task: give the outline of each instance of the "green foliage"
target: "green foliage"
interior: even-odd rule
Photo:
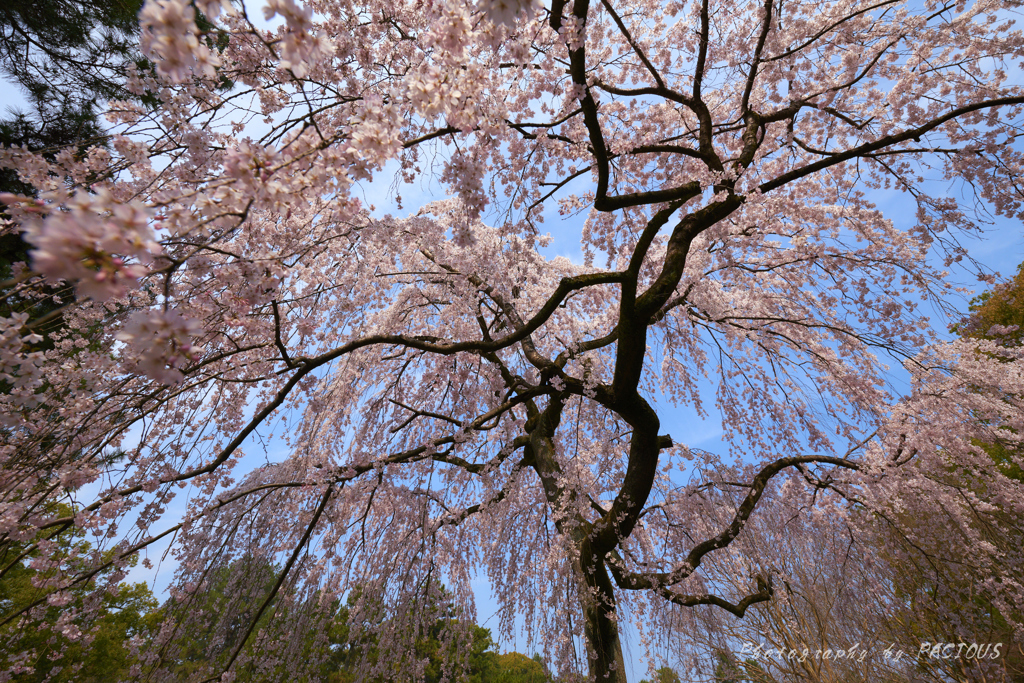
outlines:
[[[331,675],[351,661],[359,644],[350,643],[346,609],[336,600],[327,615],[322,614],[316,598],[311,605],[296,604],[290,600],[286,590],[280,592],[261,610],[277,581],[281,568],[261,558],[246,555],[229,563],[214,567],[206,574],[197,592],[168,599],[162,606],[165,633],[170,628],[170,638],[157,653],[158,679],[170,682],[199,680],[218,675],[230,665],[238,683],[259,680],[303,681],[330,682],[348,680]],[[278,662],[267,669],[261,660],[269,639],[280,636],[282,627],[289,642],[289,656],[276,655]],[[296,679],[289,658],[326,660],[317,677]],[[312,619],[298,619],[299,627],[293,617],[312,615]]]
[[[655,671],[655,679],[653,683],[681,683],[681,679],[672,667],[662,666]],[[650,683],[646,679],[640,683]]]
[[[90,629],[79,634],[77,630],[81,621],[67,616],[82,613],[101,575],[71,588],[61,601],[37,584],[53,572],[41,573],[29,566],[34,553],[21,557],[26,545],[9,544],[0,549],[0,568],[6,569],[0,577],[0,623],[43,598],[50,597],[54,604],[44,599],[40,605],[0,627],[0,668],[6,668],[17,655],[29,654],[23,665],[26,670],[10,679],[15,683],[55,682],[98,683],[117,680],[127,675],[135,661],[126,643],[130,638],[147,641],[159,626],[160,618],[157,601],[144,583],[124,584],[115,593],[105,592],[100,597],[96,618],[89,621]],[[76,556],[86,556],[92,549],[73,529],[51,535],[47,540],[57,543],[66,553],[68,568],[73,568]],[[55,510],[67,512],[66,506],[55,506]],[[59,620],[63,614],[66,621],[62,624]]]
[[[493,678],[481,680],[496,683],[546,683],[551,680],[544,664],[538,654],[531,658],[517,652],[511,652],[496,656],[496,663]]]
[[[145,64],[137,48],[138,16],[143,0],[10,0],[0,3],[0,74],[21,86],[29,100],[30,112],[11,111],[0,123],[0,146],[25,148],[52,160],[63,150],[83,156],[90,146],[105,145],[105,132],[99,120],[96,104],[110,98],[133,98],[124,87],[129,66]],[[22,348],[23,353],[51,351],[60,335],[69,333],[62,310],[76,300],[73,286],[64,283],[52,284],[34,280],[14,289],[21,272],[19,265],[28,265],[30,247],[20,232],[0,232],[0,317],[8,318],[16,314],[29,315],[23,334],[36,333],[43,338]],[[0,192],[31,196],[37,193],[11,169],[0,169]],[[36,463],[36,467],[47,469],[76,454],[70,453],[60,444],[45,444],[38,450],[55,456]],[[70,331],[77,338],[86,338],[90,343],[75,350],[101,351],[94,341],[104,325],[98,323],[91,329]],[[0,380],[0,393],[10,392],[10,385]],[[5,217],[0,203],[0,219]]]
[[[1024,264],[1022,262],[1013,278],[974,298],[970,304],[970,314],[968,318],[953,327],[953,331],[964,337],[995,340],[1006,346],[1019,346],[1024,340]],[[1001,334],[991,334],[993,326],[1017,327],[1017,329]]]
[[[76,111],[64,111],[51,121],[37,122],[22,113],[17,113],[9,120],[0,121],[0,146],[25,147],[32,151],[53,150],[81,145],[81,141],[99,135],[100,129],[94,116]],[[8,317],[16,313],[26,313],[34,323],[33,331],[44,336],[44,340],[29,350],[38,351],[53,349],[52,335],[65,327],[59,312],[63,305],[74,300],[74,291],[69,285],[53,286],[39,283],[27,290],[23,289],[16,294],[8,287],[0,286],[0,317]],[[0,283],[8,281],[15,277],[17,264],[28,264],[30,246],[19,232],[0,233]],[[0,169],[0,192],[32,196],[34,189],[21,181],[12,169]],[[0,206],[0,218],[4,217],[2,204]]]
[[[1024,682],[1024,650],[1006,616],[989,600],[974,594],[964,582],[975,580],[970,574],[959,574],[961,565],[971,566],[968,558],[955,558],[945,575],[926,580],[925,568],[889,556],[887,560],[897,569],[892,578],[895,593],[911,607],[904,615],[892,615],[902,622],[902,628],[919,642],[932,641],[942,638],[953,642],[957,637],[945,615],[955,611],[975,630],[977,642],[1002,642],[1005,647],[1001,662],[1010,681]],[[950,329],[963,338],[993,341],[1004,347],[1019,347],[1024,341],[1024,262],[1013,277],[970,301],[968,317]],[[1013,433],[1009,426],[997,426],[995,439],[985,442],[973,441],[974,445],[984,449],[1004,476],[1024,483],[1024,470],[1014,460],[1020,456],[1018,447],[998,438],[998,433]],[[1007,523],[990,537],[991,543],[1012,545],[1020,542],[1019,533],[1016,539],[1005,535],[1020,529],[1012,512],[991,510],[989,514]],[[970,471],[951,469],[952,485],[963,486],[988,503],[989,493],[978,485]],[[894,539],[893,544],[899,547],[902,539]],[[992,501],[995,508],[1002,509],[998,501]],[[946,609],[936,609],[945,603]],[[1020,613],[1013,615],[1019,621]],[[923,669],[927,663],[918,663]]]
[[[248,633],[233,668],[236,683],[267,679],[268,672],[255,670],[264,641],[259,640],[278,628],[288,633],[293,656],[322,663],[312,680],[322,683],[389,683],[399,677],[383,675],[371,678],[359,675],[361,661],[377,664],[379,654],[377,638],[373,634],[394,622],[382,607],[377,610],[358,589],[349,594],[344,602],[336,600],[325,613],[316,596],[308,605],[291,603],[288,607],[283,596],[274,599],[257,619],[256,612],[271,590],[280,569],[260,559],[244,557],[209,572],[202,590],[190,596],[166,601],[161,610],[162,615],[175,620],[176,630],[171,644],[161,649],[159,667],[163,680],[182,681],[218,675]],[[531,659],[519,653],[498,654],[489,629],[469,624],[469,646],[452,644],[448,635],[467,625],[444,602],[444,588],[434,592],[435,598],[416,607],[421,617],[425,612],[429,626],[415,639],[412,655],[416,661],[425,661],[422,683],[547,683],[551,680],[539,655]],[[283,658],[278,671],[270,672],[270,679],[295,681],[292,669]],[[295,623],[307,624],[307,628],[293,629]]]
[[[78,149],[79,153],[85,152],[87,142],[97,140],[103,131],[92,111],[66,105],[57,110],[50,109],[34,118],[16,111],[8,120],[0,120],[0,146],[13,147],[24,147],[31,151],[41,152],[51,160],[58,149]],[[16,313],[27,313],[32,326],[31,331],[45,337],[41,342],[32,345],[27,351],[45,351],[54,348],[53,336],[66,328],[60,309],[75,299],[73,288],[68,284],[52,285],[39,282],[15,292],[9,287],[0,285],[0,317],[10,317]],[[0,283],[8,282],[19,275],[18,264],[28,265],[30,246],[19,232],[0,233]],[[20,180],[12,169],[0,169],[0,192],[32,196],[36,194],[34,188]],[[0,218],[4,218],[3,207],[0,203]],[[8,390],[0,385],[0,391]]]
[[[713,679],[717,683],[775,683],[774,679],[755,660],[750,659],[740,662],[730,653],[719,651],[717,655],[717,662]],[[655,672],[654,683],[682,683],[680,676],[675,670],[667,666],[661,666]],[[646,679],[640,683],[653,683]]]
[[[130,96],[123,86],[129,66],[142,62],[137,46],[138,14],[143,0],[6,0],[0,7],[0,68],[8,78],[19,84],[28,96],[40,124],[44,127],[49,123],[62,121],[95,122],[95,105],[99,101]]]
[[[489,630],[477,625],[469,626],[471,637],[468,652],[455,652],[452,645],[445,646],[445,634],[457,630],[461,625],[456,614],[436,602],[420,607],[436,614],[436,618],[423,635],[416,639],[415,658],[426,661],[423,683],[439,683],[445,679],[454,683],[545,683],[549,680],[542,662],[518,653],[497,654],[494,650],[495,644]],[[359,679],[356,669],[359,659],[365,655],[372,663],[377,661],[377,641],[371,637],[353,635],[365,632],[352,622],[352,608],[359,596],[355,594],[349,596],[346,606],[337,610],[329,637],[330,656],[324,668],[322,680],[326,683],[353,683]],[[445,667],[458,660],[465,664],[465,671],[445,671]],[[385,683],[387,677],[379,677],[376,682]]]
[[[993,340],[1006,347],[1019,347],[1024,341],[1024,263],[1021,263],[1013,278],[984,293],[972,300],[968,319],[954,330],[968,338]],[[1019,640],[1013,636],[1013,631],[1002,614],[984,601],[979,601],[976,610],[989,615],[994,633],[1011,642],[1006,657],[1007,666],[1014,672],[1014,681],[1024,681],[1024,659]],[[1013,460],[1019,455],[1019,451],[1009,447],[1004,442],[995,441],[978,445],[984,448],[1004,475],[1024,483],[1024,469]],[[1005,426],[1000,429],[1011,430]]]
[[[754,659],[749,658],[741,662],[730,653],[718,652],[718,661],[715,672],[715,683],[775,683],[775,679]],[[679,683],[679,677],[672,672],[675,677],[674,681],[663,680],[659,679],[658,683]]]

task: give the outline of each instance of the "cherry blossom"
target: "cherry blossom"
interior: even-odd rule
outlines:
[[[194,74],[213,77],[220,60],[200,39],[199,32],[195,22],[195,7],[182,0],[159,0],[145,4],[140,15],[140,23],[144,30],[143,46],[155,60],[159,71],[174,83],[184,82]]]
[[[512,26],[520,16],[531,18],[538,9],[538,4],[532,0],[525,1],[519,0],[481,0],[479,4],[479,10],[491,21],[496,25],[505,25]]]
[[[785,612],[779,574],[754,555],[769,546],[797,577],[816,530],[847,539],[865,564],[878,552],[946,589],[934,612],[965,638],[973,624],[956,602],[989,605],[1021,639],[1020,520],[1024,379],[1019,348],[982,340],[948,341],[946,319],[967,294],[960,280],[992,281],[963,238],[984,235],[992,215],[1020,221],[1024,39],[1011,22],[1020,8],[998,0],[960,3],[636,1],[512,2],[275,0],[268,4],[148,0],[141,14],[142,46],[154,67],[137,67],[126,85],[140,100],[107,103],[110,138],[86,150],[0,149],[0,163],[34,191],[4,198],[4,232],[21,232],[33,250],[3,286],[12,311],[0,317],[0,549],[17,547],[48,573],[32,613],[73,586],[95,585],[94,602],[126,576],[133,558],[167,545],[170,605],[158,630],[133,641],[139,680],[171,679],[187,633],[209,628],[217,645],[194,673],[201,680],[317,678],[329,664],[332,607],[350,600],[351,633],[377,642],[379,655],[350,662],[354,676],[414,679],[423,673],[416,639],[435,623],[421,608],[444,582],[450,607],[474,616],[473,581],[485,577],[497,596],[496,635],[511,639],[521,627],[561,674],[622,682],[630,659],[654,658],[658,638],[689,618],[720,644],[736,619]],[[49,536],[73,528],[88,535],[94,549],[69,564]],[[215,573],[230,585],[224,610],[193,609]],[[790,543],[771,543],[781,514],[795,515]],[[579,244],[580,260],[551,256],[548,232],[558,248]],[[65,624],[88,637],[91,611],[84,609]],[[444,635],[456,653],[469,619]],[[708,431],[722,434],[718,454],[702,450]],[[20,672],[30,658],[17,652],[3,666]],[[207,34],[197,28],[197,8],[214,24]],[[4,629],[22,615],[0,614]]]
[[[161,247],[154,239],[149,227],[147,210],[139,203],[116,203],[105,189],[101,189],[94,194],[78,192],[68,199],[57,209],[22,198],[8,196],[5,201],[14,206],[28,206],[20,211],[32,218],[22,223],[28,242],[36,248],[32,251],[33,267],[51,281],[68,280],[76,283],[79,294],[101,301],[120,296],[148,272],[155,256],[161,253]],[[136,258],[138,263],[127,263],[125,258]]]
[[[196,320],[187,318],[175,310],[143,310],[133,314],[122,329],[114,336],[119,340],[127,343],[131,352],[133,369],[159,382],[171,385],[182,380],[183,374],[181,370],[188,362],[197,360],[202,355],[202,348],[193,344],[193,338],[202,332],[201,324]]]

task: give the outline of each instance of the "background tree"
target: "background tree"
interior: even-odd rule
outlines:
[[[103,328],[94,349],[81,349],[71,333],[33,356],[25,316],[5,317],[0,336],[2,459],[0,538],[48,557],[47,535],[78,527],[96,536],[93,566],[60,578],[73,586],[171,537],[178,566],[173,591],[192,596],[214,570],[251,557],[251,566],[280,568],[272,579],[255,570],[222,612],[195,614],[210,624],[245,624],[204,676],[278,679],[317,670],[295,633],[323,634],[340,600],[358,585],[364,593],[357,677],[421,677],[430,658],[417,655],[418,641],[437,621],[425,607],[442,578],[461,614],[472,614],[471,579],[482,571],[497,592],[502,630],[522,615],[560,674],[613,682],[626,678],[619,626],[627,615],[646,625],[701,605],[741,618],[780,589],[769,575],[736,565],[727,583],[712,576],[776,485],[802,516],[842,516],[849,500],[876,515],[897,509],[891,525],[930,555],[970,562],[977,592],[1011,622],[1024,597],[1021,548],[989,541],[1011,537],[1024,493],[981,445],[1002,441],[1015,467],[1024,420],[1021,349],[985,340],[942,341],[921,317],[921,299],[946,309],[957,288],[944,269],[965,259],[959,236],[978,232],[977,211],[1019,218],[1023,91],[1010,78],[1024,50],[1008,19],[1019,8],[988,0],[958,3],[554,1],[550,7],[501,2],[269,2],[273,30],[255,27],[244,4],[150,0],[141,10],[141,46],[155,70],[129,74],[126,90],[154,94],[154,109],[128,101],[110,105],[111,146],[54,155],[3,148],[0,160],[36,191],[2,197],[32,247],[30,283],[73,283],[78,301],[64,316],[75,329]],[[363,205],[358,183],[397,168],[400,180],[432,182],[445,197],[397,218]],[[582,231],[560,218],[555,231],[582,237],[583,263],[542,256],[542,221],[587,212]],[[713,401],[730,453],[722,458],[689,448]],[[270,432],[287,437],[289,456],[235,467]],[[469,620],[439,637],[444,667],[467,664],[456,643],[473,640]],[[917,209],[889,220],[867,193],[888,188]],[[43,515],[43,501],[81,498],[75,515]],[[168,625],[151,651],[170,651],[187,632]],[[43,472],[35,465],[55,444],[74,454]],[[882,358],[902,362],[910,386],[897,384]],[[189,500],[181,521],[166,516],[184,487]],[[932,531],[905,523],[937,514],[944,523]],[[266,129],[242,133],[254,115]],[[677,419],[672,402],[697,416]]]
[[[687,680],[716,681],[732,679],[757,683],[840,683],[1015,680],[1014,635],[999,626],[1000,621],[970,598],[978,596],[971,581],[955,580],[956,590],[943,590],[956,571],[962,572],[965,558],[927,556],[921,548],[914,554],[910,538],[892,538],[893,530],[888,521],[851,506],[842,516],[805,518],[787,501],[784,490],[768,490],[760,513],[726,555],[714,558],[705,569],[709,580],[723,593],[742,591],[742,576],[751,571],[772,576],[775,589],[772,599],[750,610],[742,620],[704,607],[678,616],[678,621],[661,623],[672,636],[665,648],[690,665]],[[1002,643],[999,657],[979,663],[975,657],[919,657],[923,643],[982,643],[990,654],[993,644]],[[951,625],[947,616],[957,609],[959,622]],[[780,546],[789,549],[784,558],[772,550]],[[904,519],[899,529],[913,528],[913,521]],[[927,565],[929,561],[942,567],[940,574]],[[865,524],[875,531],[875,536],[866,533]]]
[[[125,100],[156,106],[153,94],[126,86],[132,74],[153,69],[140,50],[138,15],[144,0],[116,0],[112,2],[88,0],[13,0],[0,9],[0,76],[14,84],[27,99],[27,110],[10,107],[0,121],[0,145],[12,148],[24,147],[52,161],[59,152],[84,155],[90,146],[109,147],[109,136],[101,115],[110,100]],[[31,349],[52,348],[52,334],[63,329],[59,309],[73,300],[73,287],[0,288],[0,315],[26,311],[34,321],[33,330],[45,338]],[[13,279],[15,264],[28,263],[29,246],[22,233],[9,224],[5,213],[0,213],[0,283]],[[35,189],[10,168],[0,168],[0,192],[34,196]],[[212,32],[214,28],[202,14],[196,17],[199,25]]]
[[[536,655],[532,658],[516,651],[497,655],[493,678],[483,680],[492,680],[496,683],[548,683],[551,678],[542,659]]]
[[[901,536],[888,539],[883,547],[896,548],[898,560],[894,563],[893,584],[910,607],[903,620],[920,640],[935,639],[934,634],[953,634],[957,631],[947,623],[948,615],[955,611],[962,635],[965,630],[986,641],[1003,643],[1000,674],[1007,680],[1024,681],[1024,636],[1012,625],[1021,619],[1020,605],[1010,603],[999,606],[974,590],[973,581],[965,578],[975,571],[971,558],[936,552],[929,553],[913,545],[913,540]],[[1012,348],[1021,346],[1020,324],[1024,322],[1024,266],[1020,266],[1014,276],[986,291],[971,301],[970,313],[965,320],[952,328],[964,338],[991,341],[1002,347]],[[963,499],[982,535],[983,541],[997,547],[1018,547],[1024,543],[1024,525],[1019,524],[1019,516],[994,495],[974,469],[953,469],[952,484],[970,491]],[[985,452],[1002,474],[1020,486],[1024,485],[1024,470],[1020,465],[1021,448],[1014,438],[1016,426],[988,420],[979,415],[989,429],[987,438],[980,438],[973,444]],[[1001,363],[1017,362],[996,353],[991,356]],[[1014,580],[1024,580],[1023,568],[1014,573]],[[989,514],[976,515],[974,509],[985,507]],[[951,675],[967,676],[962,669]]]
[[[17,84],[26,96],[32,113],[17,115],[5,122],[5,134],[24,143],[44,141],[44,148],[57,149],[93,139],[99,127],[98,117],[104,102],[113,99],[131,99],[131,94],[124,85],[131,69],[138,66],[142,58],[138,48],[138,13],[142,5],[141,0],[119,0],[113,3],[88,0],[13,0],[0,9],[0,71],[6,79]]]
[[[193,594],[172,597],[160,608],[164,631],[160,639],[169,645],[157,654],[165,680],[189,681],[223,665],[222,658],[234,650],[249,623],[247,611],[257,608],[257,602],[248,598],[249,582],[254,572],[271,581],[278,569],[270,566],[253,567],[248,557],[211,571],[207,582],[197,587]],[[514,652],[498,654],[488,629],[468,624],[468,641],[451,640],[467,624],[453,612],[443,587],[438,589],[431,604],[421,605],[417,611],[430,623],[426,630],[416,635],[413,654],[422,664],[419,680],[430,683],[448,680],[466,683],[547,683],[550,679],[542,661]],[[370,599],[368,611],[367,596],[357,588],[343,601],[337,601],[330,611],[331,618],[317,627],[290,633],[298,658],[319,663],[308,679],[330,683],[350,683],[357,680],[390,681],[387,658],[382,658],[376,639],[366,626],[393,626],[383,606]],[[259,680],[263,663],[258,650],[269,645],[257,635],[243,650],[241,659],[249,664],[237,667],[236,681]],[[280,604],[274,604],[256,625],[256,633],[267,630],[273,620],[287,618]],[[295,663],[278,651],[276,674],[294,681]],[[385,668],[371,679],[359,678],[359,664],[367,660],[382,663]],[[230,615],[230,620],[208,620],[210,615]],[[293,611],[310,610],[310,605],[291,605]],[[167,633],[171,630],[181,630],[185,637]],[[462,665],[453,669],[453,661]]]
[[[5,571],[0,584],[0,619],[17,613],[43,596],[46,602],[3,627],[3,635],[9,644],[0,657],[0,664],[15,671],[11,680],[20,683],[48,681],[77,681],[95,683],[119,679],[128,675],[133,664],[137,663],[137,648],[153,636],[161,620],[157,600],[145,584],[137,583],[112,586],[101,576],[94,581],[65,590],[54,591],[52,580],[58,572],[73,572],[73,566],[93,550],[79,535],[66,532],[51,535],[47,540],[63,558],[63,566],[41,572],[32,565],[39,557],[38,552],[26,554],[22,545],[6,546],[0,556]],[[97,585],[104,586],[94,594]]]
[[[680,683],[680,676],[670,667],[666,666],[662,666],[655,670],[655,674],[654,683]],[[649,683],[645,681],[644,683]]]
[[[954,326],[953,330],[965,337],[994,340],[1010,346],[1019,345],[1024,337],[1024,263],[1022,263],[1013,277],[984,292],[971,301],[969,316],[962,322]]]
[[[10,110],[0,124],[0,144],[10,147],[24,146],[35,152],[48,152],[51,159],[60,150],[89,146],[102,143],[103,127],[98,116],[107,100],[135,98],[125,87],[129,72],[143,62],[138,46],[138,14],[142,0],[119,0],[115,2],[93,2],[89,0],[13,0],[0,9],[0,75],[17,86],[28,101],[29,111]],[[0,270],[17,261],[27,261],[27,249],[14,232],[0,236]],[[33,193],[32,186],[20,180],[12,169],[0,169],[0,192]],[[6,279],[10,274],[0,273]]]

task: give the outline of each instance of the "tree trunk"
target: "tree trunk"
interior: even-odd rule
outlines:
[[[580,567],[583,580],[581,587],[581,600],[583,604],[585,637],[587,646],[590,677],[596,683],[626,683],[627,679],[618,626],[617,606],[613,586],[603,559],[594,557],[587,542],[582,547]]]

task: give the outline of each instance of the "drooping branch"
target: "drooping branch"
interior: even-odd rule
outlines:
[[[231,655],[223,667],[223,671],[228,671],[241,653],[263,614],[275,599],[300,554],[304,550],[316,527],[334,491],[334,484],[326,488],[301,539],[292,552],[278,576],[271,590],[249,620],[247,625]],[[221,679],[221,673],[203,680],[203,683],[211,683]]]
[[[763,467],[755,476],[748,486],[749,490],[737,509],[730,524],[718,534],[695,545],[682,563],[670,572],[632,572],[625,569],[620,560],[611,562],[610,567],[620,588],[631,590],[659,590],[676,584],[692,575],[700,565],[704,557],[712,552],[726,547],[738,537],[750,516],[755,510],[768,484],[773,477],[791,467],[795,468],[805,464],[826,464],[855,471],[861,470],[861,464],[846,458],[821,455],[807,455],[781,458]]]
[[[780,188],[794,181],[811,175],[841,163],[891,147],[910,140],[915,140],[946,123],[971,113],[999,107],[1024,104],[1024,97],[1013,96],[984,101],[958,107],[945,114],[923,124],[900,132],[884,136],[874,141],[865,143],[841,152],[836,153],[825,159],[810,163],[782,174],[773,179],[760,184],[759,189],[761,193],[767,193]]]
[[[552,392],[550,388],[543,386],[524,391],[474,419],[464,427],[468,430],[476,429],[517,406],[528,402],[535,397]],[[454,435],[433,439],[429,444],[385,456],[378,461],[388,464],[411,462],[426,458],[434,458],[433,449],[443,446],[454,444],[458,441]],[[223,450],[216,460],[204,468],[197,468],[174,476],[160,483],[168,484],[186,480],[194,476],[212,471],[218,465],[226,461],[230,454],[225,455]],[[116,491],[83,508],[82,512],[92,512],[114,499],[128,496],[143,490],[141,484]],[[37,526],[41,530],[57,526],[66,527],[74,523],[74,517],[60,517]],[[481,465],[477,466],[456,458],[445,460],[450,464],[463,467],[470,471],[485,467]],[[377,466],[373,462],[354,465],[350,468],[355,472],[360,473],[372,470]]]
[[[675,604],[686,607],[691,607],[699,605],[708,605],[718,607],[733,614],[739,618],[743,618],[747,610],[751,605],[771,600],[774,593],[770,575],[767,580],[759,576],[756,579],[758,590],[744,597],[737,603],[732,603],[718,596],[708,594],[690,595],[677,593],[665,587],[657,588],[657,593],[667,600]]]

